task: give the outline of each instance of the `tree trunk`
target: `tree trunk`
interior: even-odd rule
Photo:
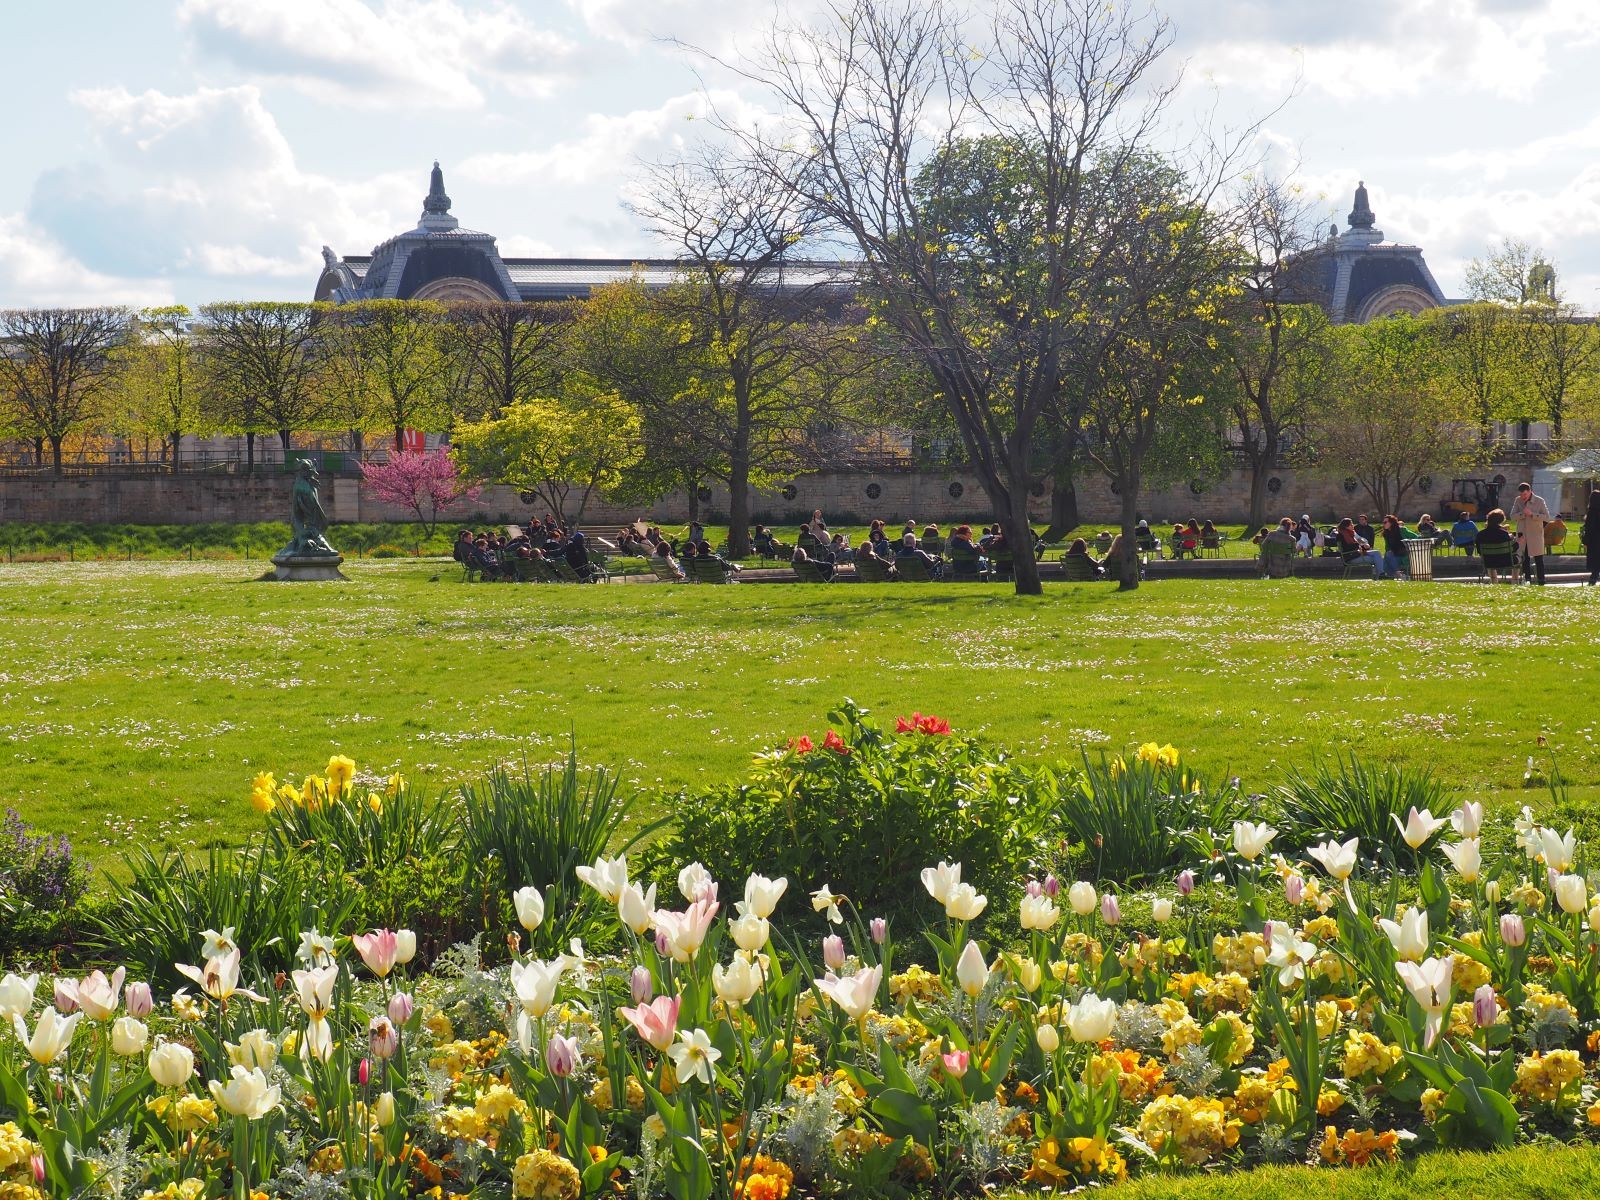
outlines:
[[[280,441],[282,450],[286,462],[291,446],[291,430],[287,429],[279,429],[278,434]]]
[[[247,456],[246,467],[246,475],[253,474],[254,468],[254,432],[246,432],[246,439]]]
[[[44,439],[36,436],[33,440],[35,455],[35,466],[41,466],[44,464]]]
[[[697,476],[690,479],[687,486],[687,516],[690,524],[698,523],[700,518],[699,480]]]
[[[1258,453],[1248,453],[1247,458],[1250,472],[1249,525],[1250,530],[1257,529],[1266,522],[1267,483],[1273,466],[1273,454],[1265,450]]]
[[[1028,479],[1013,480],[1008,489],[1009,505],[996,504],[996,509],[1005,533],[1007,544],[1012,549],[1015,590],[1016,595],[1042,595],[1042,587],[1038,563],[1034,553],[1034,537],[1028,512]]]
[[[58,435],[50,435],[49,440],[52,455],[54,475],[63,475],[62,450],[62,437]]]
[[[736,451],[731,459],[729,477],[729,525],[727,558],[736,561],[750,556],[749,518],[749,464],[746,454]]]
[[[1074,476],[1068,473],[1057,475],[1052,481],[1050,525],[1045,534],[1046,541],[1061,541],[1069,531],[1081,524]]]
[[[397,454],[404,450],[404,430],[403,426],[397,426],[395,430],[394,443],[394,447]]]
[[[1139,583],[1138,549],[1136,535],[1138,515],[1140,478],[1135,473],[1130,477],[1117,480],[1120,487],[1120,528],[1122,539],[1120,551],[1122,559],[1119,591],[1136,591]]]
[[[180,470],[181,432],[177,430],[172,430],[169,441],[173,474]]]

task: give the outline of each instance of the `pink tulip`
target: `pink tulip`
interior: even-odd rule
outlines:
[[[630,980],[631,994],[635,1004],[646,1004],[653,996],[653,982],[649,969],[641,965],[632,969]]]
[[[823,960],[826,967],[830,970],[837,972],[844,966],[846,956],[842,938],[837,935],[829,935],[823,939],[822,946]]]
[[[881,916],[872,919],[869,925],[871,938],[876,945],[883,945],[887,936],[887,920]]]
[[[351,940],[367,968],[380,978],[385,978],[397,962],[397,938],[395,933],[388,929],[381,929],[368,934],[353,936]]]
[[[1299,874],[1291,874],[1285,878],[1285,895],[1288,903],[1294,906],[1299,906],[1303,901],[1305,882]]]
[[[1030,897],[1037,898],[1043,894],[1043,887],[1040,881],[1034,880],[1030,880],[1026,886],[1026,894]]]
[[[36,1184],[42,1185],[46,1178],[46,1163],[43,1155],[35,1153],[30,1158],[30,1167]]]
[[[1508,947],[1520,947],[1526,942],[1526,932],[1523,918],[1517,913],[1506,913],[1500,917],[1500,932],[1502,940]]]
[[[399,1034],[393,1023],[385,1016],[379,1016],[372,1019],[369,1025],[369,1050],[373,1058],[386,1060],[394,1056],[399,1046]]]
[[[53,1003],[59,1013],[65,1016],[77,1011],[79,1007],[77,992],[77,985],[74,981],[59,978],[54,981]]]
[[[1492,984],[1484,983],[1474,993],[1473,1004],[1474,1023],[1480,1028],[1486,1028],[1496,1021],[1498,1014],[1498,1003]]]
[[[558,1034],[550,1036],[545,1055],[547,1067],[552,1075],[559,1078],[566,1078],[572,1075],[576,1069],[581,1058],[579,1044],[576,1039]]]
[[[358,1081],[361,1087],[365,1087],[368,1083],[370,1079],[371,1068],[369,1060],[364,1058],[360,1062],[358,1069]]]
[[[1121,920],[1120,906],[1117,897],[1113,894],[1107,893],[1102,898],[1101,909],[1102,917],[1107,925],[1116,926]]]
[[[632,1009],[624,1008],[620,1010],[623,1016],[628,1019],[643,1041],[662,1053],[672,1044],[681,1002],[679,997],[658,996],[648,1004],[641,1004]]]
[[[947,1074],[956,1079],[962,1078],[967,1072],[970,1060],[970,1055],[966,1050],[942,1054],[942,1060]]]
[[[660,955],[665,956],[670,953],[670,940],[665,929],[663,928],[657,930],[655,941],[656,947]]]
[[[1181,896],[1189,896],[1195,888],[1195,877],[1192,870],[1186,869],[1177,875],[1176,884],[1177,890]]]
[[[147,982],[136,982],[128,985],[125,995],[125,1002],[128,1015],[137,1018],[143,1018],[153,1010],[153,998],[150,986]]]
[[[390,998],[387,1008],[389,1019],[397,1026],[404,1026],[412,1017],[415,1007],[413,997],[407,993],[398,991]]]
[[[1045,894],[1053,898],[1059,895],[1061,889],[1059,881],[1052,873],[1047,875],[1043,884],[1043,889]]]

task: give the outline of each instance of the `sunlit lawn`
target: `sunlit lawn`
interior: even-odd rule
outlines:
[[[1300,581],[1161,581],[1125,596],[1106,586],[1050,584],[1043,599],[1021,600],[991,585],[737,587],[464,585],[453,563],[354,562],[347,585],[259,585],[245,563],[60,563],[0,566],[0,616],[8,639],[0,663],[0,800],[103,861],[133,839],[182,848],[239,842],[259,823],[246,801],[251,774],[265,768],[296,778],[344,750],[373,778],[400,768],[444,786],[498,759],[557,756],[574,733],[583,759],[614,764],[646,788],[729,778],[757,751],[795,733],[821,733],[828,708],[847,695],[887,717],[920,708],[986,733],[1024,755],[1075,755],[1080,746],[1119,749],[1148,738],[1176,743],[1203,769],[1241,774],[1247,787],[1266,787],[1284,766],[1343,749],[1430,765],[1472,793],[1520,801],[1525,761],[1543,732],[1583,799],[1600,780],[1595,696],[1600,696],[1600,597],[1583,590]]]

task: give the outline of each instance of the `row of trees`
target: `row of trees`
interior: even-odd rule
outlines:
[[[812,25],[774,26],[757,54],[724,65],[767,93],[771,118],[751,127],[720,120],[718,145],[650,172],[637,215],[683,263],[679,281],[660,292],[629,282],[602,289],[583,305],[253,304],[178,310],[4,314],[0,398],[14,431],[56,452],[72,427],[155,431],[175,447],[182,433],[217,429],[253,437],[321,428],[399,436],[405,427],[450,430],[466,471],[538,492],[569,513],[594,491],[642,499],[716,480],[729,488],[732,552],[744,553],[750,488],[826,459],[842,432],[895,426],[958,445],[1015,544],[1028,544],[1031,498],[1048,487],[1057,529],[1076,524],[1076,481],[1087,471],[1110,478],[1131,535],[1142,490],[1215,474],[1233,442],[1253,477],[1252,517],[1263,519],[1270,473],[1294,455],[1364,482],[1380,508],[1397,506],[1420,474],[1441,472],[1484,448],[1493,419],[1568,419],[1592,401],[1597,373],[1595,331],[1562,307],[1539,263],[1514,246],[1474,271],[1481,303],[1365,328],[1331,328],[1316,301],[1318,217],[1311,202],[1250,172],[1255,129],[1179,131],[1167,112],[1177,84],[1163,68],[1172,32],[1160,15],[1089,0],[997,0],[981,20],[934,0],[840,0]],[[1032,562],[1018,560],[1018,591],[1039,590]]]

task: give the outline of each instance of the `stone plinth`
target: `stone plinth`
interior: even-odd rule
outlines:
[[[279,554],[272,559],[274,566],[274,579],[278,581],[342,581],[347,579],[339,569],[343,561],[342,555],[327,556],[289,555]]]

